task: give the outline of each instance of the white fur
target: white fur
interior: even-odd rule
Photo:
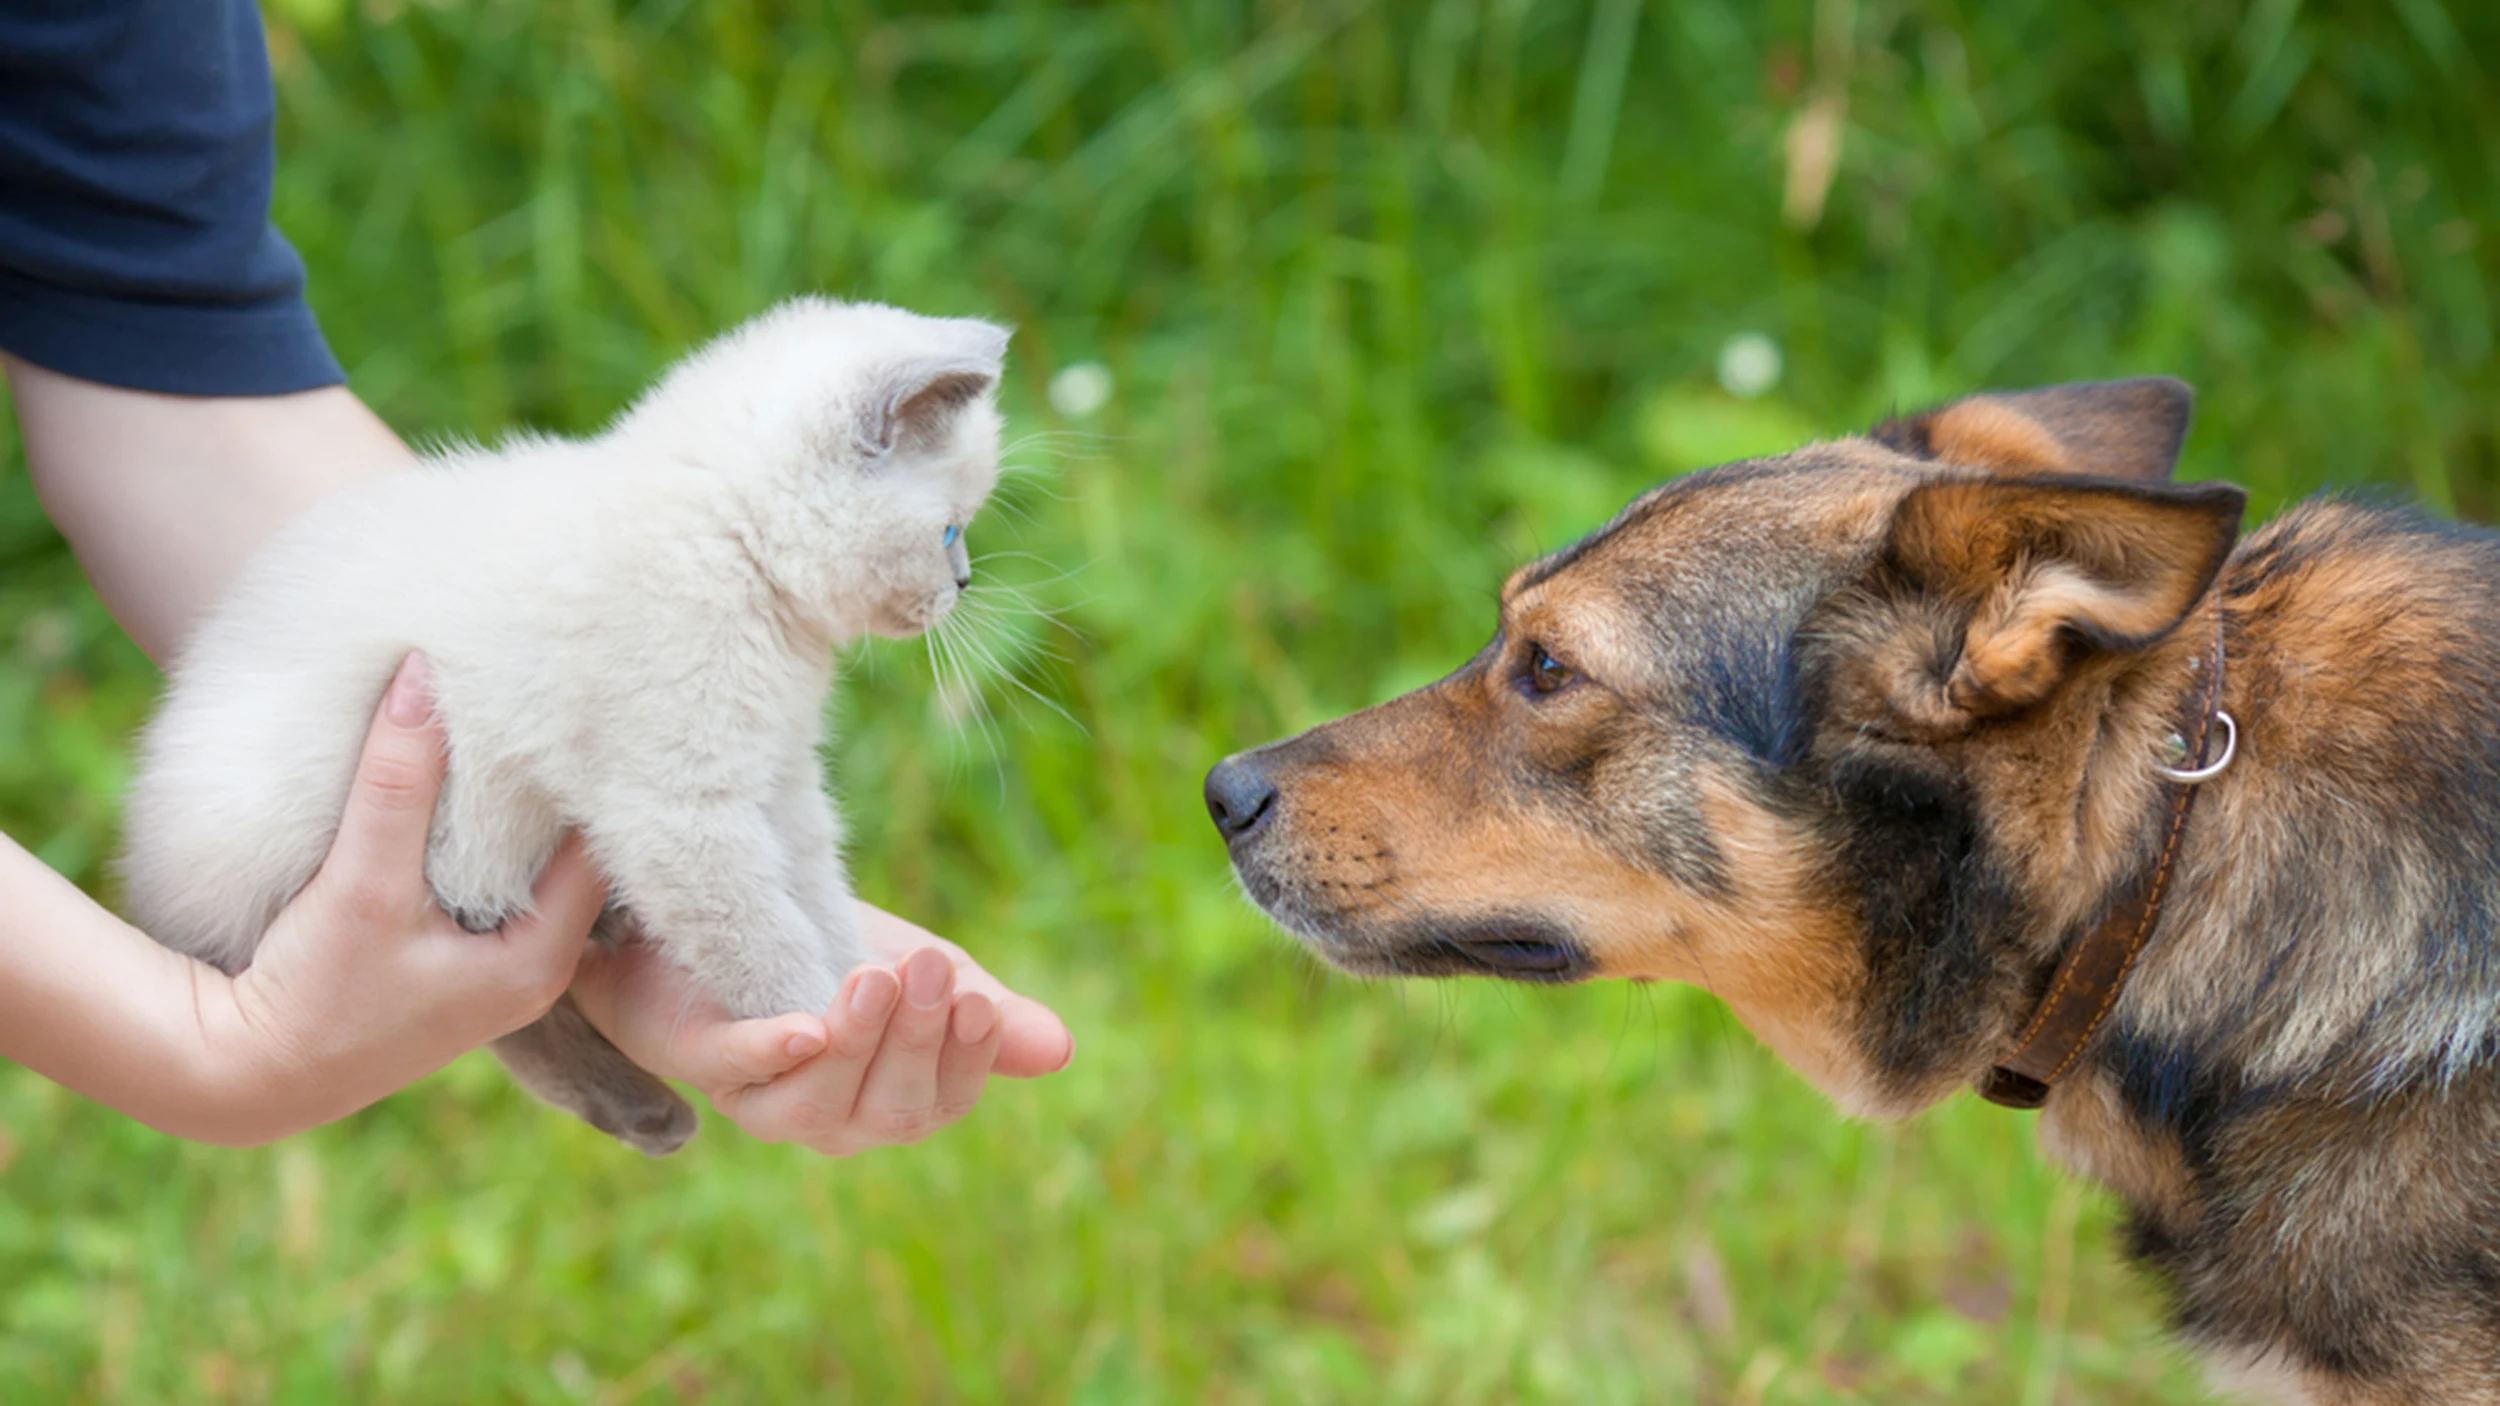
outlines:
[[[990,402],[1006,335],[988,324],[806,298],[780,307],[690,356],[600,437],[584,441],[523,437],[496,449],[458,449],[323,503],[267,546],[184,652],[145,744],[129,808],[124,873],[131,917],[163,943],[240,970],[273,916],[315,871],[334,837],[367,725],[395,665],[412,648],[430,659],[451,766],[435,817],[426,875],[445,910],[481,928],[527,908],[534,879],[566,827],[577,828],[644,934],[741,1016],[825,1009],[858,952],[818,749],[833,646],[864,633],[917,634],[951,609],[969,564],[943,528],[967,522],[996,481],[999,420]]]
[[[2205,1354],[2206,1375],[2211,1388],[2219,1396],[2257,1406],[2323,1406],[2307,1372],[2293,1365],[2279,1352],[2260,1355],[2233,1349],[2208,1349]]]

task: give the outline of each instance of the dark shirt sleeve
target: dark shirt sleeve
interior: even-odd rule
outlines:
[[[252,0],[0,0],[0,349],[64,374],[130,388],[194,395],[275,395],[344,381],[305,301],[303,263],[270,223],[274,101],[263,32]]]

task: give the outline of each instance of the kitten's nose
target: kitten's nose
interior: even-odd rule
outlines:
[[[968,565],[959,570],[954,577],[955,584],[960,591],[968,588],[972,578],[971,570]]]

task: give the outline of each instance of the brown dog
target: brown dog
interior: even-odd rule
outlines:
[[[1853,1113],[1905,1115],[1977,1081],[2000,1103],[2039,1105],[2047,1150],[2126,1199],[2131,1253],[2169,1282],[2179,1325],[2232,1384],[2316,1403],[2500,1402],[2500,539],[2406,514],[2329,500],[2306,503],[2240,543],[2243,494],[2228,485],[2168,483],[2190,404],[2178,382],[2139,380],[1978,397],[1850,439],[1695,474],[1646,493],[1593,536],[1510,577],[1492,642],[1440,684],[1217,766],[1206,796],[1249,894],[1332,963],[1364,975],[1671,978],[1706,985],[1781,1055]]]

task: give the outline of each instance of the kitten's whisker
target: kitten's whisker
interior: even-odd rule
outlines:
[[[1054,627],[1071,635],[1081,635],[1065,617],[1067,607],[1041,605],[1026,600],[1013,598],[1003,601],[988,599],[966,602],[958,606],[956,613],[964,618],[969,626],[987,631],[1002,632],[1020,638],[1040,633],[1043,627]]]
[[[1100,442],[1102,437],[1088,432],[1065,429],[1041,429],[1026,432],[1003,446],[999,454],[1002,459],[1011,457],[1029,448],[1040,447],[1056,449],[1066,445],[1080,445]]]
[[[1042,601],[1037,590],[1003,583],[994,583],[968,590],[962,606],[975,613],[969,618],[988,624],[1012,624],[1027,620],[1040,621],[1076,636],[1083,636],[1066,617],[1094,599],[1089,596],[1073,602],[1054,603]]]
[[[1062,664],[1073,664],[1073,657],[1040,634],[1024,631],[1000,634],[989,642],[989,654],[995,662],[1019,671],[1043,658]],[[1013,625],[1029,617],[1016,616],[1000,622],[976,618],[967,620],[965,631],[988,633],[987,627],[994,625]]]
[[[1063,430],[1037,430],[1019,437],[1002,448],[1000,454],[1002,471],[1010,466],[1009,462],[1029,451],[1059,459],[1072,459],[1081,456],[1091,457],[1113,442],[1105,436],[1083,432]],[[1014,464],[1015,468],[1030,472],[1037,466]]]
[[[941,716],[951,720],[955,712],[945,668],[940,659],[936,631],[923,633],[922,639],[936,688],[935,701]],[[959,729],[947,728],[950,776],[961,773],[969,763],[968,748]]]
[[[1089,739],[1090,731],[1061,704],[1045,695],[1018,676],[1016,671],[1003,665],[990,650],[987,644],[976,639],[966,639],[966,646],[989,666],[997,677],[1055,713]]]
[[[960,610],[940,624],[944,648],[960,659],[977,663],[985,674],[1002,681],[1051,710],[1089,738],[1091,732],[1063,706],[1039,691],[1019,676],[1021,666],[1030,662],[1036,651],[1035,643],[1028,638],[1011,637],[993,641],[978,627],[984,622],[976,616],[967,616]],[[1002,660],[999,649],[1006,649],[1011,657]]]
[[[1072,495],[1057,487],[1058,466],[1021,463],[1001,462],[999,466],[1000,480],[993,493],[1005,495],[1008,501],[1016,501],[1029,494],[1063,503],[1072,501]]]
[[[975,588],[994,592],[1024,594],[1073,580],[1085,572],[1085,566],[1061,571],[1053,575],[1022,581],[984,580],[977,583]],[[1043,562],[1042,558],[1021,554],[996,553],[983,556],[981,560],[985,563],[995,558],[999,560],[1013,560],[1022,558]]]
[[[962,655],[960,634],[946,629],[952,617],[928,633],[937,648],[949,662],[958,681],[954,686],[952,716],[959,721],[968,719],[979,732],[993,762],[1004,752],[1004,738],[992,727],[983,694]]]
[[[985,550],[975,561],[976,565],[985,566],[993,563],[1011,561],[1027,561],[1050,565],[1050,560],[1036,553],[1013,549]]]
[[[969,589],[963,607],[990,613],[976,617],[986,620],[1016,618],[1044,619],[1063,628],[1072,628],[1065,617],[1073,611],[1091,603],[1096,597],[1089,596],[1073,601],[1052,601],[1042,598],[1037,590],[1000,583]]]

